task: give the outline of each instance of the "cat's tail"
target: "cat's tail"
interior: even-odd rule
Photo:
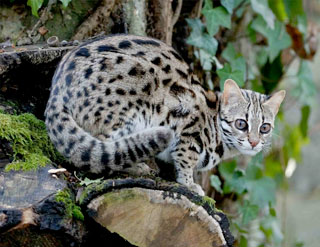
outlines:
[[[58,111],[52,111],[49,104],[46,111],[46,124],[49,136],[52,141],[59,152],[76,166],[82,170],[86,170],[92,173],[102,173],[106,170],[120,171],[133,166],[134,164],[148,160],[160,152],[167,148],[174,135],[172,129],[165,127],[153,127],[140,132],[129,135],[115,141],[105,142],[94,137],[79,126],[68,112],[67,110]]]

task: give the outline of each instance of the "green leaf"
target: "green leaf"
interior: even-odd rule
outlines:
[[[271,62],[268,60],[267,62],[260,70],[262,77],[261,81],[264,88],[266,94],[270,94],[277,86],[284,72],[283,67],[281,62],[281,58],[280,54]]]
[[[269,28],[274,29],[275,20],[275,16],[271,10],[268,5],[268,1],[266,0],[251,0],[251,4],[254,11],[261,15],[267,24]]]
[[[221,0],[221,5],[226,8],[227,12],[228,11],[231,15],[233,11],[233,9],[235,6],[235,1],[233,0]]]
[[[274,62],[272,61],[279,55],[280,51],[281,51],[291,46],[291,39],[289,35],[286,31],[284,24],[279,21],[276,21],[273,29],[269,28],[266,22],[260,16],[254,20],[251,25],[251,28],[260,33],[268,39],[268,51],[270,62]]]
[[[270,215],[266,216],[261,222],[260,229],[267,235],[265,236],[272,239],[272,241],[276,244],[273,246],[278,246],[277,244],[281,243],[281,242],[283,239],[283,235],[281,231],[279,222],[278,222],[277,218],[274,217]]]
[[[286,7],[283,0],[268,0],[269,5],[273,12],[279,20],[283,22],[287,20],[288,18],[287,12],[286,11]]]
[[[242,194],[247,188],[247,182],[244,175],[244,171],[236,169],[236,163],[237,162],[233,161],[231,162],[225,163],[225,162],[219,165],[219,171],[222,177],[225,179],[225,183],[223,188],[223,192],[226,193],[235,192],[239,194]]]
[[[217,48],[218,44],[217,40],[210,36],[209,34],[205,33],[205,28],[203,24],[200,20],[201,19],[186,19],[186,20],[188,24],[192,29],[192,31],[190,35],[187,40],[187,43],[196,47],[203,49],[212,55],[215,55]]]
[[[274,217],[276,217],[276,210],[274,208],[270,208],[269,210],[269,214]]]
[[[265,47],[261,47],[261,48],[257,53],[256,57],[256,61],[259,67],[261,67],[265,65],[268,60],[268,49]]]
[[[211,175],[210,178],[210,183],[213,188],[217,191],[221,193],[223,193],[222,189],[221,188],[221,182],[219,177],[215,175]]]
[[[62,1],[63,7],[64,5],[65,9],[72,0],[60,0],[61,3]]]
[[[302,59],[300,65],[299,70],[297,75],[297,79],[296,81],[292,80],[290,81],[294,84],[293,86],[293,90],[291,90],[292,95],[293,95],[298,98],[301,103],[307,105],[311,105],[313,102],[313,98],[316,94],[316,88],[313,79],[313,75],[308,62]]]
[[[301,114],[300,129],[303,137],[307,137],[308,135],[308,121],[310,114],[310,112],[311,110],[309,105],[306,105],[301,108]]]
[[[248,186],[244,171],[240,170],[235,170],[231,179],[226,181],[226,185],[233,191],[240,195],[241,194],[246,190]]]
[[[232,60],[237,58],[238,56],[234,46],[232,42],[228,42],[227,45],[227,47],[223,50],[222,55],[222,56],[226,61],[231,62]]]
[[[254,180],[258,179],[262,177],[262,170],[261,165],[254,164],[251,162],[250,162],[247,167],[246,170],[246,179],[250,180]]]
[[[231,178],[233,175],[233,173],[236,167],[236,161],[234,160],[230,162],[225,162],[221,163],[218,167],[218,169],[221,175],[227,180],[231,179]]]
[[[247,247],[248,245],[248,240],[242,235],[240,238],[240,242],[239,247]]]
[[[202,11],[209,10],[213,9],[213,4],[212,0],[205,0],[203,9],[202,10]]]
[[[259,207],[256,205],[252,204],[251,205],[249,201],[245,200],[244,203],[244,205],[239,208],[240,213],[241,211],[242,217],[242,224],[246,225],[247,224],[251,221],[257,218],[259,211]]]
[[[268,177],[263,177],[259,179],[251,181],[248,183],[248,187],[250,198],[250,203],[257,205],[261,208],[263,208],[271,203],[272,205],[275,203],[275,199],[276,185],[273,179],[272,179]]]
[[[207,53],[205,50],[201,49],[199,51],[199,58],[202,68],[206,71],[210,71],[212,68],[212,63],[213,59],[211,54]]]
[[[32,13],[34,16],[39,17],[38,15],[38,11],[41,7],[43,3],[43,0],[28,0],[27,5],[31,7]]]
[[[304,15],[305,14],[303,6],[303,0],[283,0],[284,2],[285,7],[291,23],[296,24],[297,22],[298,16]]]
[[[240,70],[233,70],[230,64],[226,63],[222,69],[216,71],[220,79],[220,87],[222,91],[223,89],[225,80],[229,79],[233,79],[240,87],[244,86],[244,72]]]
[[[204,8],[202,11],[206,19],[207,29],[209,33],[211,36],[215,35],[218,31],[220,26],[226,27],[227,28],[231,28],[231,16],[224,7],[218,6],[220,7],[210,9],[208,8]]]
[[[246,64],[245,60],[241,54],[237,53],[232,43],[230,41],[227,45],[227,46],[222,53],[222,57],[229,62],[232,69],[232,71],[241,71],[243,75],[242,81],[244,82],[246,77]]]

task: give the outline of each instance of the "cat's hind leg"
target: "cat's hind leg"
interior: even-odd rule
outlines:
[[[111,156],[112,158],[112,164],[110,168],[115,171],[119,171],[128,173],[134,175],[146,175],[155,173],[149,166],[143,163],[153,159],[155,155],[161,152],[167,148],[174,136],[174,132],[170,128],[164,127],[152,127],[141,131],[127,135],[115,140],[110,138],[104,138],[98,135],[98,138],[102,140],[110,146],[113,151]]]

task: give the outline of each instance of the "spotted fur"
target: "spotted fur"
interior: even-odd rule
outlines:
[[[200,186],[193,182],[193,169],[209,170],[223,159],[231,157],[239,153],[254,154],[261,150],[269,142],[270,134],[262,135],[258,130],[263,123],[269,123],[273,126],[274,118],[285,93],[280,92],[271,98],[248,90],[240,90],[234,81],[228,80],[225,84],[225,89],[222,94],[205,90],[178,53],[162,42],[151,38],[127,35],[118,35],[91,41],[66,54],[60,63],[53,78],[51,92],[45,113],[48,132],[51,139],[58,150],[77,167],[96,173],[102,173],[109,170],[133,172],[136,168],[149,172],[141,163],[156,155],[161,159],[174,162],[177,174],[177,181],[202,195],[203,191]],[[248,125],[247,131],[241,131],[234,126],[237,119],[243,119]],[[254,148],[249,144],[255,143]]]

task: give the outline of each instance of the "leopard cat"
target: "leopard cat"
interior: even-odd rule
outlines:
[[[193,177],[194,170],[209,170],[223,160],[239,154],[254,155],[269,146],[275,117],[281,103],[285,96],[285,91],[280,91],[271,96],[264,95],[253,91],[240,89],[234,81],[229,79],[225,82],[223,92],[214,92],[203,88],[198,80],[181,57],[173,48],[158,40],[146,37],[127,35],[115,35],[100,38],[81,45],[64,56],[53,77],[50,97],[45,112],[46,124],[49,135],[57,150],[77,167],[98,174],[110,171],[118,171],[133,172],[138,169],[142,174],[150,172],[150,168],[143,163],[154,157],[174,163],[176,174],[176,181],[201,195],[205,195],[201,186],[195,183]]]

